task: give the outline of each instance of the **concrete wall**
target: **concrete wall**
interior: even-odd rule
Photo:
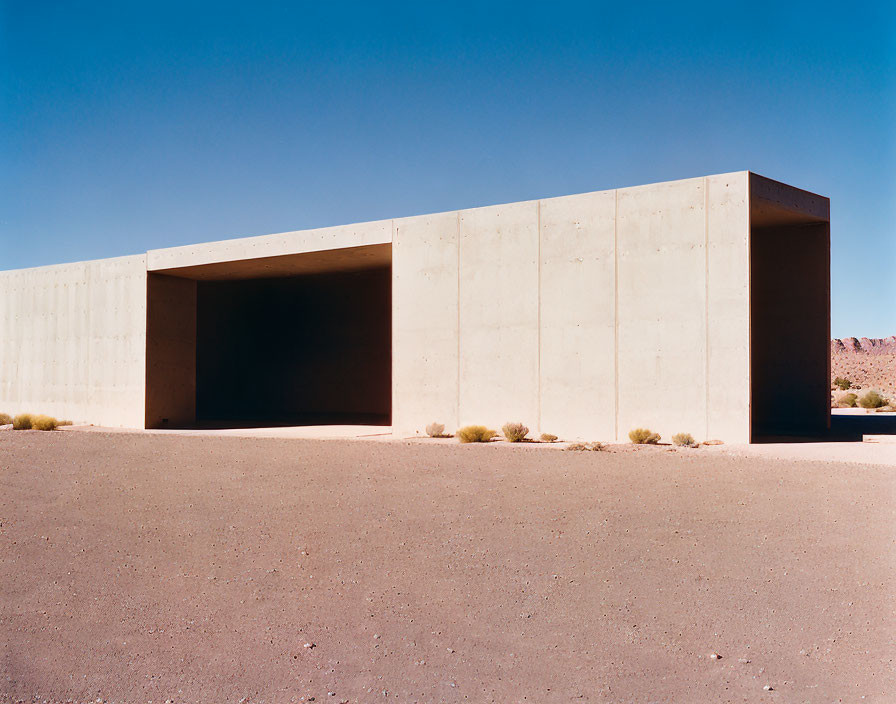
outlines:
[[[196,422],[197,297],[197,283],[193,280],[150,273],[147,282],[147,347],[146,370],[146,428],[187,427]]]
[[[144,420],[144,392],[146,329],[146,274],[145,255],[5,272],[0,272],[0,409],[11,414],[22,412],[46,413],[60,418],[111,426],[142,427]]]
[[[144,256],[0,273],[0,411],[34,410],[103,424],[136,426],[191,422],[196,372],[197,287],[229,279],[236,286],[261,279],[391,267],[391,412],[396,434],[421,432],[429,421],[445,422],[448,430],[476,422],[498,428],[507,421],[522,421],[537,435],[544,430],[568,438],[626,440],[630,429],[645,425],[667,437],[684,430],[701,439],[750,440],[751,344],[756,346],[757,317],[776,316],[770,303],[753,312],[751,343],[750,229],[829,223],[828,200],[743,171],[701,178],[445,213],[150,251]],[[386,400],[369,409],[347,402],[338,407],[314,402],[310,411],[382,414],[389,402],[388,311],[365,314],[353,329],[367,332],[353,340],[357,389],[369,387]],[[295,308],[270,325],[286,325],[303,339],[290,338],[295,354],[280,364],[284,378],[297,367],[312,368],[302,351],[313,335],[299,324],[302,312]],[[816,238],[804,245],[813,249],[812,261],[828,261],[828,238]],[[372,336],[374,324],[384,340],[366,366],[364,336]],[[824,296],[806,304],[814,316],[830,320]],[[216,344],[238,348],[238,336],[225,337]],[[822,326],[805,333],[818,346]],[[821,287],[828,268],[812,267]],[[797,320],[801,306],[790,306],[788,320]],[[305,310],[315,309],[314,296],[305,296]],[[768,372],[753,364],[753,375]],[[341,335],[338,324],[326,334]]]
[[[542,431],[586,439],[624,440],[632,427],[647,426],[669,438],[675,431],[745,443],[749,437],[749,174],[739,173],[399,220],[394,225],[393,272],[395,323],[393,333],[393,427],[397,433],[418,432],[430,421],[444,422],[449,430],[476,422],[498,428],[506,421],[523,421],[535,436]]]

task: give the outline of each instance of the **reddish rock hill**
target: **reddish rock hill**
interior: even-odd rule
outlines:
[[[885,338],[868,338],[864,337],[860,338],[853,337],[841,339],[834,339],[831,343],[831,350],[833,354],[844,352],[863,352],[869,354],[896,354],[896,336],[890,336]]]
[[[884,338],[854,338],[835,339],[831,341],[831,370],[832,380],[837,377],[848,378],[855,389],[875,389],[888,398],[896,398],[896,335]]]

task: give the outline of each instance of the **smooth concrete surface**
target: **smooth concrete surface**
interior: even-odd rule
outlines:
[[[829,244],[828,236],[809,239],[787,255],[792,272],[806,267],[824,296],[806,294],[807,305],[757,309],[750,286],[752,235],[765,228],[814,227],[828,233],[829,200],[747,172],[736,173],[452,212],[156,250],[139,257],[0,274],[3,326],[0,409],[50,412],[96,423],[140,426],[191,417],[190,398],[202,397],[202,371],[190,369],[191,326],[203,327],[202,308],[170,281],[181,280],[184,291],[231,284],[234,307],[239,307],[250,281],[293,280],[290,291],[317,276],[392,269],[390,324],[367,315],[386,341],[376,354],[391,356],[391,372],[362,363],[372,330],[337,313],[322,339],[301,326],[305,316],[328,308],[328,294],[313,299],[283,292],[295,305],[267,325],[291,331],[270,343],[277,385],[267,378],[258,382],[283,394],[316,399],[313,410],[358,411],[339,394],[341,370],[354,369],[385,393],[396,435],[421,433],[429,422],[443,422],[449,432],[472,422],[497,428],[511,420],[570,439],[626,440],[630,429],[644,425],[668,438],[676,432],[740,443],[751,440],[751,420],[775,424],[780,415],[766,407],[751,414],[751,397],[762,399],[766,370],[750,354],[768,343],[762,328],[766,310],[777,330],[793,321],[793,341],[810,346],[812,359],[829,351],[819,332],[829,323],[829,284],[824,281]],[[819,392],[820,367],[813,361],[812,373],[794,375],[791,388],[811,401],[798,411],[818,418],[828,412]],[[213,343],[220,359],[239,359],[240,325],[221,324]],[[347,326],[364,334],[351,338],[355,363],[333,353]],[[259,393],[254,381],[242,378],[241,405],[248,406]],[[325,387],[308,395],[312,379],[330,379],[330,395]],[[227,385],[227,374],[205,388]],[[104,361],[91,375],[87,371],[98,357]],[[264,364],[257,350],[248,365]]]
[[[147,428],[190,426],[196,422],[197,300],[197,281],[158,274],[149,273],[147,284],[147,350],[146,373],[146,413],[145,424]]]
[[[540,377],[540,429],[556,434],[555,428],[562,428],[565,435],[580,438],[615,438],[615,314],[616,292],[615,191],[604,191],[581,196],[563,197],[540,201]]]
[[[147,252],[147,270],[152,271],[162,271],[230,262],[241,262],[265,258],[385,244],[392,244],[392,220],[372,222],[228,240],[154,250]],[[173,275],[177,275],[177,271],[168,271]]]
[[[539,247],[537,201],[461,211],[460,215],[459,272],[459,425],[482,424],[497,428],[509,421],[519,421],[534,429],[539,427],[538,341],[539,337],[538,275]]]
[[[146,272],[145,255],[11,271],[0,272],[0,410],[10,414],[28,412],[49,414],[61,419],[93,422],[113,426],[142,427],[144,422],[145,351],[146,339]]]
[[[708,177],[706,181],[706,317],[707,321],[706,362],[707,425],[704,436],[708,439],[724,439],[730,442],[746,443],[750,441],[749,421],[750,385],[750,322],[749,265],[750,214],[749,179],[746,172]]]
[[[440,422],[452,429],[459,427],[459,233],[460,213],[451,212],[395,220],[392,250],[393,329],[392,337],[393,397],[392,406],[393,426],[409,433],[423,430],[429,422]]]

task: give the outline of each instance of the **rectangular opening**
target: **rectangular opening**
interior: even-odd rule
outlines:
[[[358,248],[365,256],[353,270],[350,250],[338,250],[339,255],[316,253],[293,255],[263,262],[245,260],[150,273],[148,293],[146,427],[236,428],[305,425],[391,425],[391,247],[384,244],[384,251]]]
[[[391,421],[391,272],[387,267],[354,272],[327,273],[283,278],[199,282],[197,300],[197,421],[200,426],[228,427],[338,424],[389,425]]]
[[[825,434],[830,426],[830,226],[822,205],[807,199],[810,194],[762,179],[757,189],[755,174],[751,180],[750,307],[751,331],[751,434],[753,442],[783,437],[815,437]]]

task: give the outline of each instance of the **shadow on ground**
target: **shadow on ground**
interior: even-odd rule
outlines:
[[[864,435],[896,435],[896,413],[871,413],[859,415],[846,415],[832,414],[831,419],[831,427],[827,434],[812,436],[755,436],[752,442],[761,444],[768,443],[802,443],[825,442],[861,442]]]

